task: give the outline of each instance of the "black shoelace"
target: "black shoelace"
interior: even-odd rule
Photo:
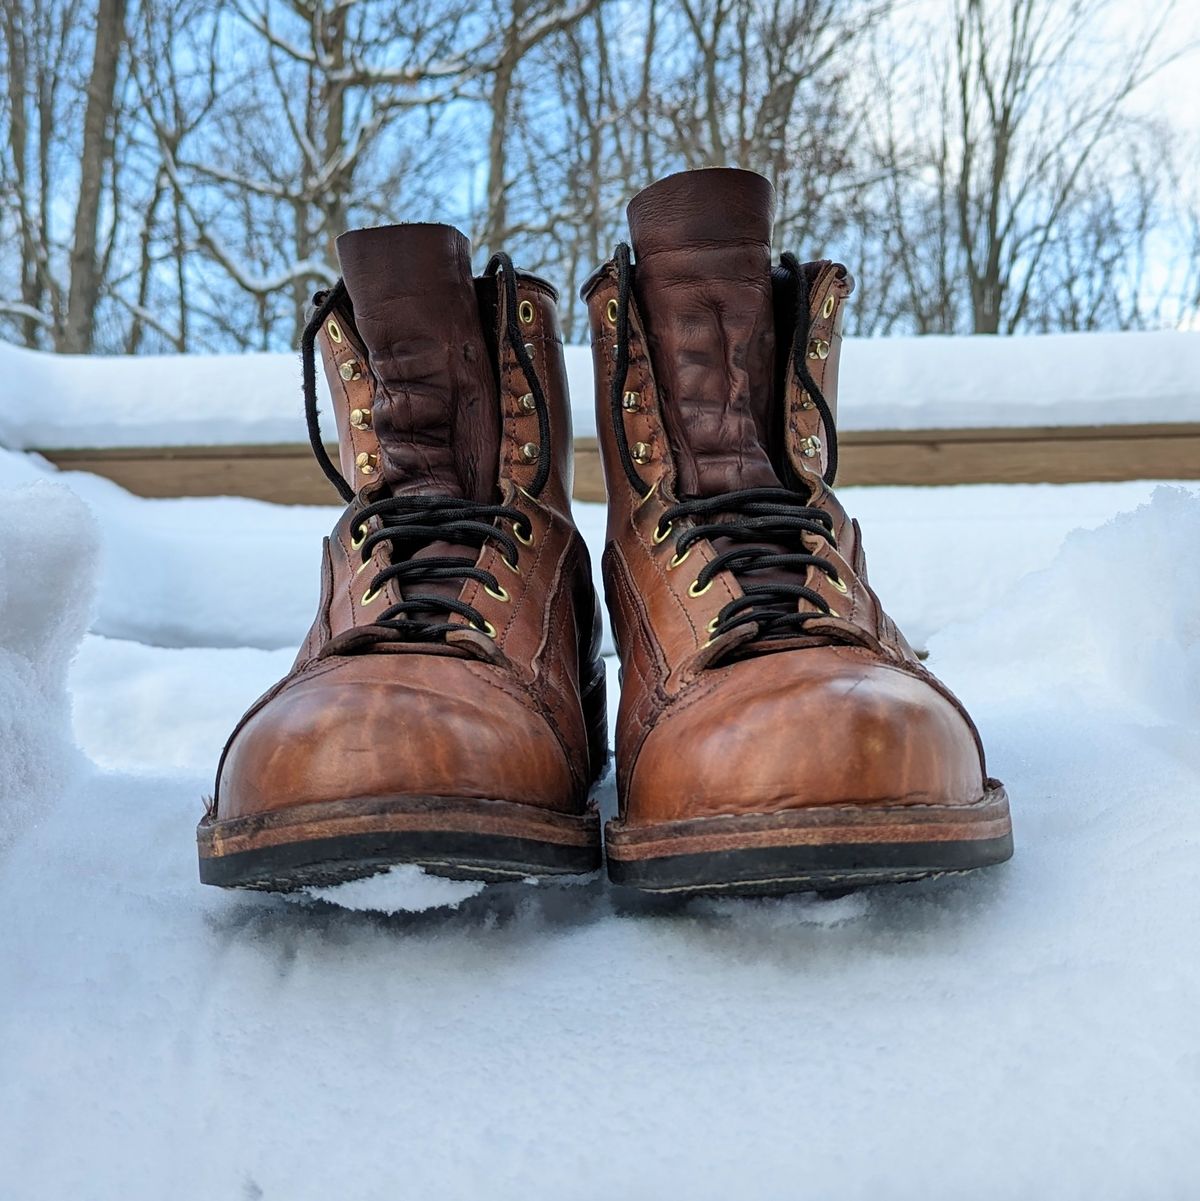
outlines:
[[[774,639],[804,632],[806,622],[833,613],[825,599],[805,582],[810,569],[822,570],[840,587],[838,572],[833,563],[803,548],[804,535],[820,537],[833,546],[832,518],[825,510],[807,505],[805,497],[781,488],[753,488],[678,503],[665,510],[654,540],[661,541],[670,536],[672,525],[681,520],[718,516],[720,520],[689,526],[677,535],[672,566],[681,566],[696,541],[725,539],[745,543],[720,552],[700,569],[691,587],[695,596],[703,593],[719,573],[730,570],[739,580],[743,594],[725,605],[709,628],[712,639],[745,625],[758,624],[758,639]],[[796,582],[775,580],[755,584],[752,573],[780,569],[799,574]],[[801,600],[817,607],[815,611],[797,609]],[[754,545],[759,539],[769,539],[775,546]],[[795,551],[778,549],[793,544],[802,548]]]
[[[462,626],[449,621],[429,620],[441,615],[460,616],[473,627],[490,635],[496,633],[478,610],[453,596],[406,591],[432,581],[478,581],[494,598],[507,599],[508,594],[494,573],[478,568],[475,559],[452,555],[413,557],[417,551],[437,541],[480,549],[490,540],[501,545],[504,565],[519,573],[519,541],[527,541],[532,534],[522,513],[515,508],[445,496],[387,496],[362,508],[350,533],[365,568],[380,543],[391,544],[391,562],[372,578],[362,597],[369,602],[393,579],[405,588],[404,600],[385,608],[372,624],[392,628],[411,641],[435,641]],[[315,340],[320,328],[338,306],[349,303],[344,281],[338,280],[312,312],[301,339],[303,393],[309,441],[319,466],[347,504],[357,495],[326,452],[320,428],[317,396]],[[522,369],[535,402],[540,434],[538,470],[527,492],[538,497],[549,478],[551,435],[547,401],[519,327],[515,273],[510,257],[496,253],[485,268],[485,275],[496,276],[505,293],[507,313],[504,334]],[[381,528],[371,531],[367,523],[379,517]],[[510,523],[513,533],[501,528],[500,521]]]
[[[710,519],[679,531],[671,566],[680,566],[696,541],[724,539],[746,543],[721,552],[700,570],[690,589],[699,596],[721,571],[733,572],[744,594],[725,605],[708,629],[711,639],[751,623],[759,626],[755,640],[771,640],[803,633],[808,622],[834,613],[827,601],[807,584],[809,570],[822,570],[838,588],[843,584],[833,563],[805,549],[803,537],[818,537],[836,547],[830,514],[809,503],[809,493],[780,488],[746,488],[712,497],[681,501],[666,510],[653,537],[657,543],[669,537],[675,523],[689,519]],[[629,365],[629,304],[632,288],[632,267],[629,247],[623,243],[616,247],[617,293],[615,361],[610,402],[615,439],[627,478],[640,496],[651,490],[637,471],[625,434],[622,402]],[[808,280],[795,255],[783,254],[780,263],[795,282],[795,318],[790,361],[799,385],[806,391],[820,415],[827,448],[826,484],[834,483],[838,458],[836,430],[829,405],[805,365],[811,316]],[[798,580],[753,582],[754,572],[781,571],[795,572]],[[801,601],[815,606],[814,610],[798,610]],[[755,545],[760,539],[772,542],[773,546]]]
[[[363,596],[368,603],[391,580],[399,581],[406,590],[402,601],[386,608],[372,624],[393,628],[413,641],[434,641],[462,626],[446,621],[429,621],[428,614],[457,614],[476,629],[491,635],[495,632],[477,609],[452,596],[408,592],[409,588],[433,581],[478,581],[495,598],[505,600],[509,595],[494,573],[477,567],[476,560],[459,555],[412,557],[412,552],[437,541],[480,548],[491,539],[503,549],[503,562],[514,573],[520,572],[518,538],[528,540],[529,534],[521,511],[506,506],[482,504],[453,497],[402,496],[385,498],[361,509],[351,534],[366,566],[380,543],[391,543],[393,561],[374,576]],[[368,522],[378,516],[382,528],[369,532]],[[512,524],[514,534],[498,526],[498,520]]]

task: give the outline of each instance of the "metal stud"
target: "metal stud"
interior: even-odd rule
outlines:
[[[830,347],[830,342],[820,339],[814,339],[809,342],[807,353],[808,359],[815,359],[824,360],[828,358]]]
[[[636,442],[630,449],[633,460],[639,464],[645,464],[650,461],[652,456],[651,447],[646,442]]]
[[[350,413],[350,423],[353,428],[360,431],[370,430],[372,427],[372,410],[364,408],[353,408]]]
[[[355,360],[350,360],[341,364],[339,368],[339,374],[344,381],[349,382],[360,379],[362,375],[358,362]]]
[[[811,410],[815,408],[814,403],[806,391],[801,396],[799,407],[803,410]]]
[[[365,452],[360,452],[356,457],[356,466],[359,472],[365,476],[370,476],[376,473],[378,462],[378,456]]]
[[[831,292],[824,302],[822,309],[822,317],[828,319],[833,313],[836,303],[836,296]]]
[[[538,444],[533,442],[527,442],[520,447],[520,456],[523,462],[530,463],[537,461],[539,457],[540,449]]]
[[[518,306],[518,317],[521,324],[526,325],[530,325],[534,322],[535,312],[533,304],[528,300],[521,300]]]
[[[520,397],[519,403],[520,407],[524,412],[531,413],[536,412],[537,405],[534,397],[532,393],[527,393]]]
[[[802,455],[809,458],[817,456],[823,446],[818,436],[814,435],[803,438],[799,444]]]
[[[535,348],[533,343],[524,343],[524,349],[526,354],[532,358],[535,352]]]
[[[624,391],[622,402],[623,407],[626,411],[635,412],[639,410],[640,406],[640,394],[636,391]]]

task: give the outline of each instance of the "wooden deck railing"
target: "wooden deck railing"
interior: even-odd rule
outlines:
[[[1142,479],[1200,479],[1200,423],[900,431],[849,431],[841,434],[839,485],[938,485],[972,483],[1056,483]],[[238,495],[287,504],[333,504],[337,499],[315,464],[308,447],[300,444],[52,450],[39,452],[63,470],[82,470],[106,476],[136,494],[155,497]],[[575,496],[580,500],[603,500],[603,482],[596,442],[592,437],[576,440]]]

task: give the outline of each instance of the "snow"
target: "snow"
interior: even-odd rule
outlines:
[[[67,667],[87,624],[95,571],[94,522],[84,504],[63,486],[40,481],[17,490],[0,491],[0,854],[28,825],[42,820],[82,767],[82,757],[74,745],[69,718]]]
[[[464,901],[483,892],[487,885],[481,881],[447,879],[431,875],[415,865],[398,865],[376,876],[329,886],[308,888],[297,897],[288,896],[303,903],[314,901],[332,903],[343,909],[391,914],[406,912],[420,912],[430,909],[455,908]]]
[[[847,339],[842,355],[839,423],[843,431],[1114,424],[1200,421],[1200,332],[1161,331],[976,337],[948,337]],[[11,449],[296,443],[306,441],[296,354],[85,357],[54,355],[0,344],[0,445]],[[565,352],[576,436],[596,436],[591,351],[584,346],[567,346]],[[318,373],[324,412],[329,410],[323,375]]]
[[[147,502],[19,455],[0,455],[0,1121],[0,1196],[153,1199],[634,1196],[850,1198],[1182,1198],[1200,1193],[1200,962],[1194,950],[1200,915],[1200,561],[1200,489],[1150,484],[847,490],[844,501],[863,523],[873,579],[902,624],[917,626],[935,667],[970,705],[1013,802],[1018,852],[994,871],[824,900],[647,902],[594,881],[575,887],[459,884],[401,871],[330,903],[208,890],[197,884],[193,832],[224,735],[252,697],[284,670],[303,631],[289,597],[315,599],[318,545],[331,516],[239,502]],[[274,638],[258,614],[284,608]],[[602,514],[580,510],[594,544]]]

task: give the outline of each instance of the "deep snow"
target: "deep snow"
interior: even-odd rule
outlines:
[[[1004,337],[905,337],[848,339],[842,356],[839,425],[842,430],[966,428],[1200,421],[1200,332],[1077,333]],[[305,441],[296,355],[286,354],[93,357],[53,355],[0,343],[0,446],[47,449],[85,447],[290,443]],[[591,349],[567,346],[565,355],[576,435],[596,435]],[[30,420],[30,397],[49,398]],[[323,374],[318,372],[321,395],[327,398]]]
[[[100,531],[96,622],[69,677],[78,742],[119,771],[82,767],[66,736],[65,654],[82,634],[95,536],[83,508],[52,483],[4,493],[5,480],[43,476],[30,459],[0,455],[0,711],[32,740],[27,751],[0,744],[0,778],[23,771],[25,810],[0,858],[0,1197],[119,1199],[490,1197],[1188,1198],[1200,1194],[1200,967],[1195,950],[1200,911],[1200,491],[1144,485],[847,490],[847,505],[863,521],[873,576],[892,612],[929,644],[932,664],[970,704],[1013,801],[1017,857],[987,873],[822,900],[642,905],[594,884],[489,888],[451,908],[395,916],[204,889],[196,882],[193,831],[219,742],[243,706],[290,662],[296,614],[314,601],[317,542],[331,515],[240,503],[136,501],[78,477],[58,477],[87,496]],[[278,633],[258,613],[281,611]]]

